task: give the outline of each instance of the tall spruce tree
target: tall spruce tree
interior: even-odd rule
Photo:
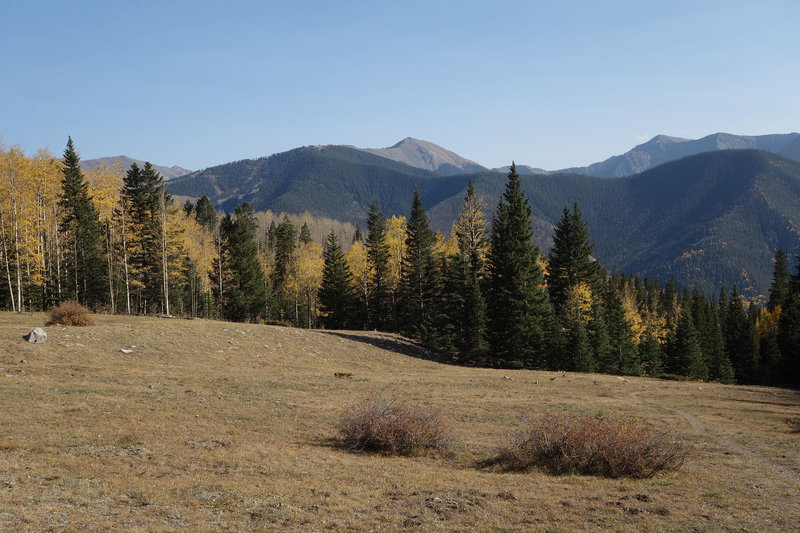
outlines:
[[[631,326],[625,315],[619,292],[612,283],[608,282],[604,287],[602,296],[603,308],[603,317],[608,331],[609,341],[616,371],[628,375],[638,375],[643,371],[638,356],[637,347],[634,341]]]
[[[453,327],[453,345],[463,360],[473,362],[481,360],[487,349],[486,334],[486,305],[481,286],[481,281],[484,270],[484,258],[488,244],[482,200],[478,197],[470,179],[462,209],[455,227],[455,234],[458,241],[458,252],[449,259],[445,289],[446,312]]]
[[[432,247],[434,240],[434,235],[429,226],[427,216],[423,207],[418,189],[415,186],[410,214],[407,224],[405,245],[406,251],[403,257],[401,272],[401,326],[404,331],[423,340],[427,345],[436,344],[436,320],[440,311],[437,307],[440,277],[438,268],[435,262]]]
[[[65,236],[65,261],[66,273],[62,285],[62,296],[66,299],[74,298],[84,305],[96,307],[104,303],[106,272],[104,268],[102,230],[98,211],[88,193],[88,184],[80,166],[80,160],[70,136],[68,140],[63,159],[63,170],[62,189],[59,205],[62,211],[61,230]]]
[[[736,286],[734,285],[726,315],[725,338],[725,346],[734,369],[736,381],[741,384],[753,384],[759,382],[758,344],[754,326],[744,307],[742,299]]]
[[[267,301],[263,269],[259,260],[256,239],[256,222],[248,205],[236,207],[234,218],[227,214],[220,223],[220,231],[223,244],[223,253],[227,262],[226,269],[231,275],[226,281],[225,288],[222,297],[222,315],[226,320],[253,322],[263,315]]]
[[[789,293],[784,302],[785,307],[782,311],[779,326],[778,339],[781,355],[782,378],[779,383],[795,387],[800,387],[800,257],[797,257],[797,271],[791,278],[789,284]]]
[[[777,252],[774,259],[774,264],[773,277],[770,289],[768,304],[768,309],[773,310],[780,306],[783,307],[788,299],[790,292],[790,279],[791,279],[786,252],[781,248]]]
[[[544,280],[543,271],[537,260],[539,252],[532,241],[531,210],[520,184],[519,176],[512,162],[505,191],[501,198],[492,221],[492,232],[488,266],[489,271],[487,300],[488,316],[488,336],[492,354],[497,363],[505,365],[536,367],[545,362],[549,346],[549,341],[555,333],[552,321],[552,309],[543,286]]]
[[[557,315],[561,315],[562,309],[566,304],[571,290],[579,284],[586,284],[594,294],[600,291],[600,268],[592,258],[593,245],[589,241],[589,233],[577,205],[575,203],[571,214],[565,205],[561,218],[554,229],[553,245],[548,255],[548,265],[546,277],[548,291],[551,303]],[[599,298],[599,294],[593,295]]]
[[[346,329],[354,323],[353,316],[355,304],[352,286],[352,275],[346,262],[344,253],[334,230],[332,230],[327,239],[323,253],[324,263],[322,282],[319,291],[320,307],[322,311],[322,321],[326,328],[335,329]]]
[[[287,301],[285,287],[288,276],[291,259],[297,245],[295,228],[288,216],[284,215],[283,221],[274,228],[274,262],[272,271],[270,275],[271,299],[271,315],[284,319],[291,314],[289,310],[289,305]]]
[[[672,374],[686,376],[695,379],[706,379],[708,372],[694,325],[690,306],[687,302],[679,316],[678,323],[668,350],[668,357],[666,361],[666,371]]]
[[[378,211],[377,204],[373,198],[370,207],[367,220],[368,233],[366,245],[368,262],[372,269],[372,275],[370,281],[370,299],[368,307],[368,322],[370,326],[380,330],[385,330],[387,326],[393,323],[393,318],[389,316],[390,312],[390,296],[387,285],[389,253],[389,249],[386,240],[386,221],[384,215]]]

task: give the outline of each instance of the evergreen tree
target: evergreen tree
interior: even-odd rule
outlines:
[[[387,325],[392,323],[392,319],[389,315],[390,305],[389,292],[387,286],[389,251],[386,241],[386,219],[378,210],[376,203],[373,198],[367,220],[368,233],[366,245],[368,262],[372,270],[372,275],[370,281],[370,301],[368,307],[368,320],[370,325],[379,330],[385,330]]]
[[[194,208],[195,220],[205,229],[211,231],[216,227],[217,221],[217,215],[209,199],[206,195],[203,195],[197,202]]]
[[[603,315],[608,331],[609,342],[615,362],[616,371],[628,375],[637,375],[641,373],[641,366],[638,360],[638,354],[630,324],[626,318],[619,292],[611,283],[607,283],[603,292]]]
[[[679,317],[676,329],[668,351],[669,356],[666,362],[666,371],[672,374],[686,376],[696,379],[706,379],[708,372],[694,325],[690,305],[685,305]]]
[[[703,351],[708,367],[708,379],[724,383],[733,383],[735,379],[733,368],[725,348],[723,335],[718,313],[717,306],[712,303],[710,306],[709,325],[706,329],[706,334],[705,347]]]
[[[463,206],[455,227],[455,235],[458,241],[458,252],[449,259],[444,299],[449,323],[454,326],[452,342],[463,360],[475,362],[481,359],[487,350],[486,335],[486,306],[481,287],[481,279],[484,269],[484,257],[488,244],[482,201],[476,194],[471,180],[470,180]]]
[[[776,254],[774,260],[773,280],[770,289],[768,305],[768,309],[773,310],[780,306],[783,307],[788,299],[790,292],[790,275],[786,253],[781,247]]]
[[[752,384],[758,382],[759,375],[757,345],[757,339],[754,326],[744,307],[736,286],[734,286],[729,304],[727,309],[725,333],[725,346],[734,369],[736,381],[741,384]]]
[[[592,319],[589,325],[589,332],[593,357],[597,364],[597,371],[604,373],[615,374],[620,372],[619,362],[614,353],[609,336],[609,332],[606,324],[604,308],[601,301],[595,301],[592,306]]]
[[[304,222],[300,230],[298,239],[301,244],[307,244],[312,242],[311,232],[307,222]]]
[[[363,243],[363,237],[362,232],[360,226],[356,224],[353,237],[352,239],[352,243],[359,242]]]
[[[576,203],[571,214],[565,205],[561,218],[555,228],[553,239],[553,245],[548,255],[548,265],[546,277],[550,300],[557,315],[561,316],[572,288],[582,283],[587,285],[593,293],[599,292],[599,268],[596,262],[592,260],[593,245],[589,241],[589,233]]]
[[[235,217],[226,214],[220,225],[220,231],[223,244],[224,255],[227,260],[226,270],[232,274],[225,285],[225,291],[222,296],[222,315],[226,320],[255,322],[263,313],[267,302],[264,275],[258,256],[257,244],[255,238],[256,222],[251,210],[246,205],[235,208]]]
[[[274,260],[273,269],[270,275],[272,314],[284,320],[289,314],[289,306],[286,296],[286,283],[292,257],[296,247],[296,232],[294,226],[288,216],[284,215],[282,222],[274,229]]]
[[[542,287],[544,280],[543,272],[537,261],[539,252],[532,242],[531,210],[527,199],[522,191],[515,165],[512,163],[505,192],[500,200],[492,222],[492,233],[490,246],[487,302],[488,316],[488,334],[491,350],[498,363],[507,365],[538,366],[544,362],[547,354],[549,341],[556,332],[553,326],[552,310],[545,291]]]
[[[800,257],[798,257],[797,270],[790,280],[789,287],[789,293],[784,302],[785,307],[781,313],[778,336],[778,340],[781,356],[782,379],[779,381],[783,384],[795,387],[800,387]]]
[[[92,307],[96,307],[103,303],[105,298],[105,273],[103,255],[102,229],[98,211],[88,193],[88,184],[80,167],[79,157],[69,137],[63,160],[63,170],[62,189],[59,205],[62,211],[61,229],[65,236],[66,247],[65,260],[66,273],[62,285],[64,299],[74,298],[83,304]]]
[[[435,340],[436,333],[434,325],[440,311],[436,308],[439,286],[439,270],[434,260],[432,248],[434,235],[429,226],[427,217],[417,188],[415,187],[411,211],[406,228],[406,251],[403,258],[400,287],[402,316],[401,324],[404,331],[419,338],[428,338],[426,344],[438,344]]]
[[[662,347],[656,336],[648,329],[638,347],[638,357],[642,365],[644,371],[648,376],[655,377],[659,376],[663,370]]]
[[[344,329],[350,327],[353,322],[353,316],[355,304],[352,288],[352,276],[347,265],[344,253],[338,241],[335,231],[332,230],[327,239],[323,255],[324,259],[324,266],[322,284],[319,293],[320,306],[323,313],[322,321],[325,327],[333,329]]]

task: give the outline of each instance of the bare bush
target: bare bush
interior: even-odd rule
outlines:
[[[494,462],[512,471],[522,471],[539,468],[556,475],[573,473],[616,478],[620,477],[647,478],[662,470],[674,470],[680,468],[689,450],[688,446],[669,434],[654,431],[648,423],[632,418],[547,413],[539,418],[527,417],[523,429],[510,437],[508,442],[502,446]]]
[[[786,417],[785,421],[789,427],[791,433],[800,433],[800,415],[795,417]]]
[[[341,418],[339,424],[339,430],[347,447],[355,450],[374,451],[396,455],[414,455],[430,449],[446,448],[451,442],[449,429],[439,409],[376,395],[372,395],[350,406]]]
[[[94,325],[94,322],[88,309],[76,301],[65,301],[50,310],[48,314],[50,318],[45,325],[52,325],[56,324],[68,326],[85,326]]]

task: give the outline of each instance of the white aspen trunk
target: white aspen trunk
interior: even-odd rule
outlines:
[[[58,223],[57,203],[54,202],[53,207],[55,233],[56,251],[56,265],[57,287],[58,301],[62,301],[61,272],[61,262],[62,252],[60,244],[60,229]]]
[[[124,277],[126,292],[126,311],[129,316],[131,313],[131,298],[129,274],[127,247],[126,213],[126,207],[123,199],[122,212],[122,234],[123,256]]]
[[[162,262],[163,296],[166,315],[170,317],[169,292],[168,269],[167,239],[166,220],[166,206],[165,191],[162,185],[162,188],[160,202],[161,206],[162,252]]]
[[[15,312],[17,311],[15,298],[11,276],[10,267],[10,260],[8,254],[7,239],[6,239],[4,218],[3,213],[2,206],[0,203],[0,229],[2,229],[2,234],[3,256],[6,268],[7,280],[12,306],[12,311]]]
[[[19,235],[18,216],[16,198],[15,180],[12,172],[11,182],[12,198],[12,205],[13,239],[16,268],[17,296],[17,311],[21,313],[23,309],[22,298],[21,275],[21,265],[19,249]]]
[[[113,239],[112,228],[110,220],[106,220],[106,233],[107,255],[109,290],[111,313],[114,314],[116,309],[115,304],[115,295],[113,279]]]

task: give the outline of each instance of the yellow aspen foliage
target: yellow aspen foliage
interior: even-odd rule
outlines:
[[[124,171],[121,164],[117,163],[112,166],[107,164],[102,164],[91,170],[86,173],[86,177],[89,188],[89,194],[98,210],[100,216],[100,220],[104,223],[112,219],[114,211],[119,205],[123,182]]]
[[[782,310],[781,306],[777,305],[772,311],[765,307],[760,309],[759,315],[756,320],[756,332],[759,339],[762,339],[778,331]]]
[[[389,256],[387,282],[387,286],[391,292],[397,292],[400,283],[402,263],[406,253],[406,242],[407,221],[405,216],[393,216],[387,220],[386,229],[386,242],[389,249]]]
[[[586,326],[593,318],[592,308],[594,300],[592,290],[588,283],[582,281],[572,286],[569,290],[567,304],[570,310],[577,313]]]
[[[345,259],[352,276],[353,287],[357,296],[360,301],[364,302],[368,301],[369,295],[369,282],[373,275],[373,269],[368,261],[366,248],[362,242],[355,241],[345,255]]]
[[[637,345],[644,339],[647,329],[647,324],[638,307],[636,291],[629,282],[626,282],[620,295],[625,318],[631,326],[631,330],[633,334],[633,338]]]

